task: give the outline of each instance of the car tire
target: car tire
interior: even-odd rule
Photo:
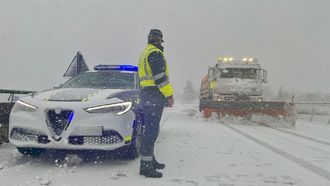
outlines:
[[[120,150],[120,157],[124,159],[127,159],[132,160],[139,157],[140,156],[140,152],[142,140],[142,124],[140,123],[139,122],[133,132],[133,135],[131,144],[128,146],[127,146]]]
[[[38,156],[45,152],[45,149],[37,148],[31,148],[17,147],[17,149],[20,153],[24,155],[28,155],[37,157]]]

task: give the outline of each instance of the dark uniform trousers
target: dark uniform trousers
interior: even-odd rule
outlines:
[[[140,98],[143,111],[143,118],[144,122],[143,127],[143,136],[142,140],[141,149],[142,161],[144,157],[148,158],[149,157],[154,156],[154,144],[158,136],[160,127],[160,123],[163,111],[165,104],[165,98],[163,95],[156,86],[152,86],[148,87],[144,87],[141,91]]]

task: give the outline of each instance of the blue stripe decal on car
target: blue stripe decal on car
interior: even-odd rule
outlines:
[[[72,111],[69,116],[67,125],[66,125],[65,129],[66,131],[68,127],[72,121],[74,116],[74,112]]]

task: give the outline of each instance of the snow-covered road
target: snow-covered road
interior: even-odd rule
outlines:
[[[69,155],[64,159],[54,158],[51,153],[45,155],[39,158],[25,157],[19,154],[12,145],[8,144],[0,146],[0,185],[108,185],[183,185],[202,186],[206,185],[225,186],[286,186],[290,185],[309,186],[330,186],[330,127],[326,125],[312,125],[303,119],[298,120],[296,127],[291,129],[275,129],[258,125],[242,119],[215,119],[205,120],[191,107],[180,105],[171,110],[167,109],[164,114],[162,122],[161,132],[157,142],[155,153],[160,162],[165,162],[167,167],[162,171],[164,175],[162,179],[150,179],[138,175],[139,160],[127,161],[107,157],[95,158],[85,161],[73,155]]]

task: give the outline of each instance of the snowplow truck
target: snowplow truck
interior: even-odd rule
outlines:
[[[220,117],[227,114],[230,115],[239,116],[249,118],[254,114],[265,114],[279,119],[281,118],[289,122],[294,125],[295,121],[295,107],[293,102],[271,101],[265,101],[263,95],[263,85],[267,83],[267,70],[262,69],[256,58],[244,58],[240,60],[235,60],[229,56],[228,58],[219,58],[218,61],[214,67],[209,67],[207,75],[202,79],[200,91],[200,98],[199,109],[202,113],[203,117],[207,118],[211,117],[212,113],[217,113]]]

